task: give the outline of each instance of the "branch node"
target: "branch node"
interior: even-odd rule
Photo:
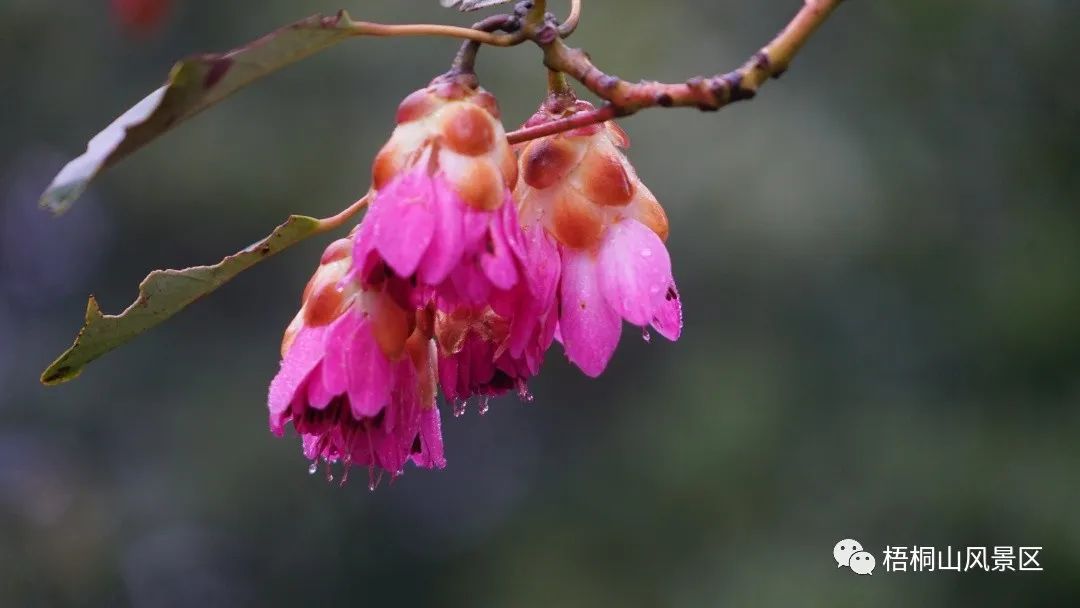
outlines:
[[[772,66],[769,55],[766,50],[762,49],[756,53],[751,60],[754,68],[770,73],[772,70]]]

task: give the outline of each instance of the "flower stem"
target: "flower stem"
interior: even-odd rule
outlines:
[[[323,218],[318,221],[318,226],[316,234],[324,233],[338,228],[346,223],[360,211],[368,205],[370,198],[370,192],[351,205],[334,216]]]
[[[353,34],[359,36],[397,37],[410,36],[442,36],[468,40],[493,46],[512,46],[523,42],[526,38],[522,33],[504,34],[496,34],[471,28],[437,24],[380,24],[368,22],[354,22],[350,29]]]
[[[576,30],[581,14],[581,8],[582,0],[572,0],[571,13],[564,22],[560,25],[558,29],[560,36],[564,38],[568,37]]]

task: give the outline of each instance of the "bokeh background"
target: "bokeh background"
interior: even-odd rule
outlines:
[[[331,215],[367,189],[371,159],[389,132],[397,101],[445,69],[457,43],[446,40],[352,40],[246,90],[105,174],[68,215],[55,219],[36,208],[37,195],[95,131],[160,83],[174,59],[195,51],[227,49],[300,17],[341,7],[322,0],[178,1],[158,31],[134,35],[116,22],[106,1],[6,0],[0,4],[0,424],[0,606],[251,606],[378,605],[447,607],[1077,605],[1080,596],[1080,86],[1074,75],[1080,5],[1070,0],[845,2],[780,81],[769,83],[758,99],[707,115],[688,110],[651,110],[622,122],[634,141],[630,158],[671,215],[671,252],[685,305],[686,330],[680,343],[644,342],[631,327],[603,379],[587,380],[554,347],[530,405],[509,397],[496,401],[487,415],[444,416],[449,468],[440,472],[414,470],[371,494],[362,478],[341,488],[308,471],[295,439],[269,435],[263,396],[278,364],[278,342],[325,242],[308,242],[252,270],[164,325],[95,363],[76,382],[46,390],[36,376],[75,336],[90,292],[112,313],[126,307],[148,270],[213,262],[262,236],[291,212]],[[795,13],[799,0],[589,0],[574,43],[589,49],[597,63],[624,77],[673,80],[735,68]],[[885,574],[879,565],[885,545],[1042,545],[1043,573]],[[530,116],[544,90],[535,47],[481,52],[481,78],[499,96],[510,126]],[[351,0],[344,3],[358,19],[470,23],[431,0]],[[836,570],[830,550],[843,537],[857,537],[880,561],[872,578]]]

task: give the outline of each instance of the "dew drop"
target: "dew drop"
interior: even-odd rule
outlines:
[[[318,469],[318,465],[317,461],[315,461],[310,464],[308,468],[308,472],[310,475],[314,475],[317,471]]]
[[[490,404],[490,397],[485,395],[480,398],[479,406],[478,411],[480,415],[484,415],[488,412]]]
[[[455,400],[453,406],[453,414],[455,417],[459,417],[463,415],[466,411],[467,401],[463,400]]]
[[[534,396],[530,392],[524,380],[519,379],[517,383],[517,390],[519,398],[523,401],[529,403],[533,402]]]
[[[368,489],[373,492],[376,490],[382,478],[382,473],[381,469],[377,474],[374,465],[369,465],[368,468],[369,478]]]
[[[651,335],[648,329],[643,327],[642,332],[642,336],[643,340],[647,343],[651,343]]]

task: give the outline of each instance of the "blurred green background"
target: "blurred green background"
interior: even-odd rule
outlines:
[[[602,380],[583,378],[554,347],[531,404],[501,398],[486,416],[443,417],[449,467],[441,472],[415,470],[371,494],[362,480],[340,488],[308,473],[295,436],[278,441],[268,433],[264,392],[278,366],[278,342],[325,242],[309,242],[256,268],[168,323],[97,362],[72,384],[45,390],[36,376],[75,336],[89,292],[111,313],[125,307],[148,270],[213,262],[264,235],[290,212],[330,215],[366,191],[372,157],[390,131],[397,101],[445,69],[457,44],[447,40],[355,39],[268,79],[195,120],[105,175],[68,215],[55,220],[36,208],[37,194],[91,135],[160,83],[173,60],[191,52],[227,49],[308,14],[341,7],[321,0],[178,1],[167,23],[153,36],[126,36],[103,1],[9,0],[0,3],[0,133],[0,606],[184,606],[425,605],[446,607],[1080,605],[1080,86],[1074,76],[1080,4],[1070,0],[845,2],[779,81],[769,83],[756,100],[707,115],[688,110],[651,110],[626,120],[635,167],[670,212],[672,253],[687,318],[682,341],[645,344],[631,327]],[[793,16],[800,0],[586,0],[584,19],[572,43],[588,48],[599,65],[629,79],[675,80],[732,69]],[[879,565],[885,545],[1041,545],[1043,572],[886,574]],[[539,103],[545,80],[535,47],[481,52],[482,82],[500,97],[508,126],[523,122]],[[471,22],[429,0],[356,0],[345,4],[355,17],[380,21]],[[836,569],[831,547],[844,537],[858,538],[880,561],[871,578]]]

